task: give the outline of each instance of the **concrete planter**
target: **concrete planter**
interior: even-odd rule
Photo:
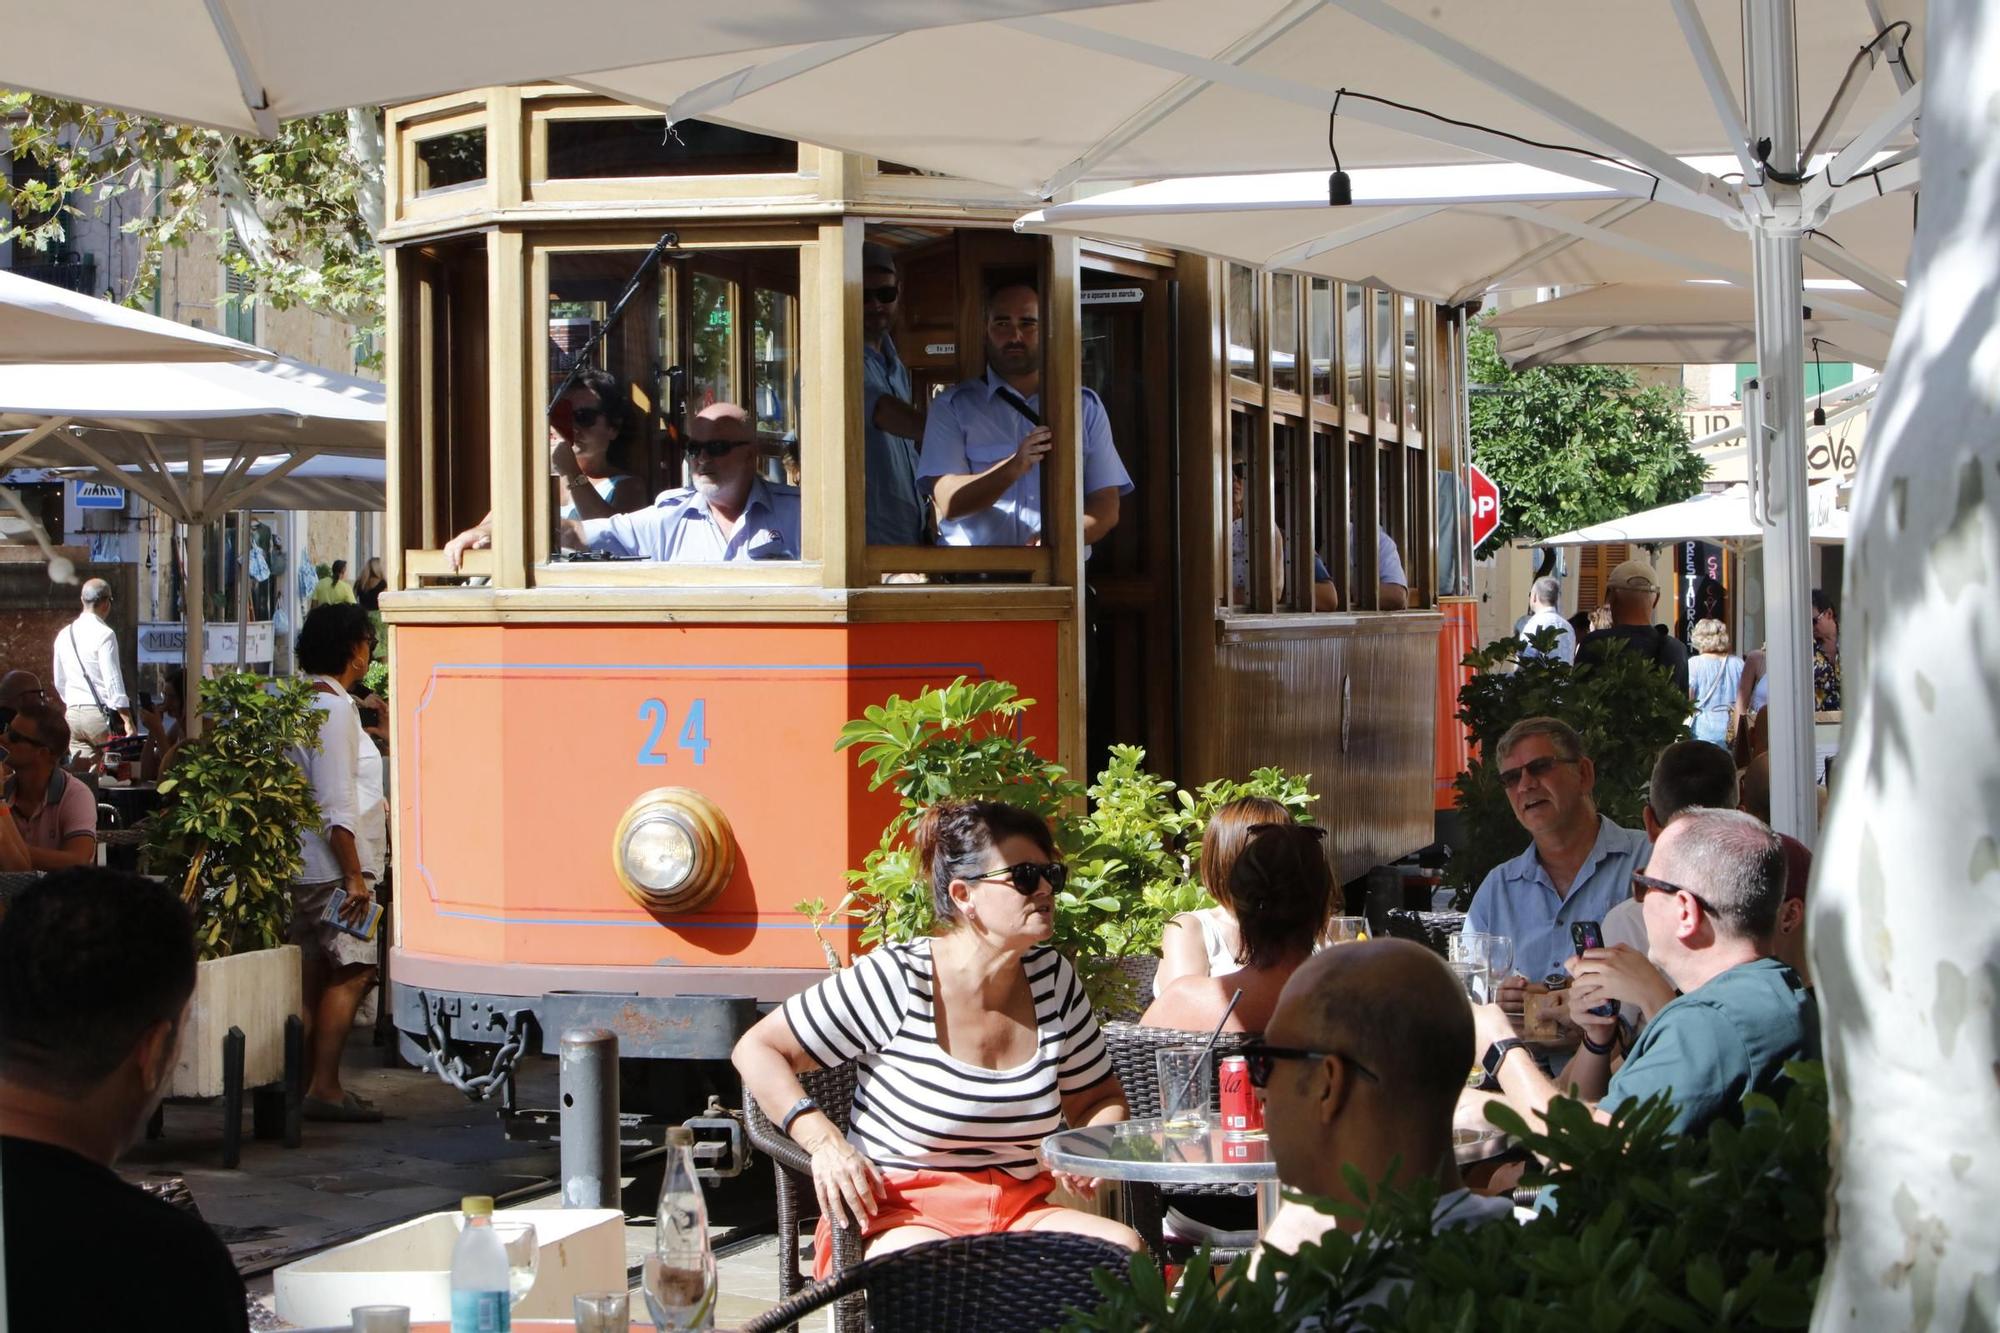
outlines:
[[[224,1038],[233,1026],[245,1035],[243,1087],[256,1087],[281,1081],[285,1071],[285,1022],[301,1010],[301,961],[298,946],[288,945],[200,962],[188,1022],[181,1039],[178,1060],[166,1094],[175,1097],[212,1097],[225,1093]]]

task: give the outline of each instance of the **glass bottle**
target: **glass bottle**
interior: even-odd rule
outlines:
[[[692,1157],[693,1131],[683,1125],[668,1128],[668,1161],[656,1212],[654,1251],[646,1258],[644,1290],[656,1326],[660,1331],[712,1329],[718,1277],[708,1235],[705,1199]]]

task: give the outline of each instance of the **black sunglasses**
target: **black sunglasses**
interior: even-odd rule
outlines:
[[[9,745],[31,745],[41,748],[41,742],[34,737],[22,733],[10,726],[5,731],[4,738]]]
[[[586,429],[593,427],[601,420],[607,419],[608,413],[601,407],[582,406],[572,409],[571,417],[576,427]]]
[[[1635,871],[1632,876],[1632,897],[1634,902],[1642,902],[1648,893],[1659,892],[1674,894],[1685,894],[1701,906],[1704,911],[1712,916],[1717,915],[1713,906],[1699,894],[1680,885]]]
[[[899,287],[894,284],[863,289],[863,296],[865,301],[886,305],[897,301],[899,294]]]
[[[1022,862],[976,875],[962,876],[968,882],[1008,882],[1021,896],[1031,896],[1036,892],[1041,881],[1046,880],[1053,893],[1060,893],[1065,889],[1068,876],[1068,865],[1062,862]]]
[[[1248,1076],[1253,1087],[1261,1089],[1266,1087],[1278,1060],[1289,1059],[1311,1060],[1328,1059],[1340,1060],[1369,1081],[1380,1084],[1381,1080],[1373,1071],[1346,1053],[1319,1051],[1270,1045],[1259,1040],[1253,1040],[1236,1050],[1246,1060]]]
[[[755,442],[748,440],[719,440],[703,442],[689,440],[684,447],[686,454],[691,457],[703,456],[709,459],[719,459],[733,450]]]
[[[1580,760],[1546,756],[1541,756],[1515,767],[1498,772],[1498,780],[1503,789],[1511,790],[1518,786],[1524,774],[1540,779],[1552,770],[1557,764],[1578,764]]]

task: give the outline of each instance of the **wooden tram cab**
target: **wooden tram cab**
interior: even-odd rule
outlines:
[[[717,126],[685,124],[561,86],[479,90],[390,112],[388,227],[391,583],[397,907],[389,986],[398,1025],[413,1042],[492,1045],[531,1018],[546,1051],[577,1023],[614,1028],[631,1058],[716,1060],[764,1005],[824,976],[824,954],[798,904],[838,898],[892,808],[834,743],[841,724],[883,698],[963,676],[1006,678],[1035,700],[1026,731],[1075,771],[1116,740],[1144,744],[1154,767],[1190,783],[1271,763],[1312,774],[1343,879],[1431,841],[1441,588],[1460,592],[1470,555],[1452,498],[1462,493],[1462,318],[1384,291],[1231,268],[1205,258],[1014,234],[1022,202],[977,185]],[[1046,544],[1030,548],[867,545],[861,350],[864,240],[891,246],[899,266],[898,347],[922,399],[983,371],[984,292],[1001,281],[1032,280],[1043,295],[1045,410],[1058,442],[1044,473]],[[801,473],[801,559],[712,564],[564,559],[544,405],[662,231],[679,238],[590,355],[631,396],[620,464],[652,493],[681,487],[687,414],[712,401],[752,410],[771,479],[793,446]],[[1079,388],[1100,394],[1136,489],[1088,560],[1080,544]],[[1380,520],[1408,566],[1410,610],[1377,611],[1376,543],[1343,539],[1351,515]],[[449,568],[445,544],[491,511],[491,545]],[[1347,610],[1313,611],[1317,557]]]

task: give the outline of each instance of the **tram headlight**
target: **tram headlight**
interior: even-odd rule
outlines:
[[[727,883],[734,871],[735,847],[729,823],[718,807],[697,791],[685,788],[659,788],[642,794],[624,813],[613,836],[613,867],[623,887],[642,905],[655,912],[684,913],[705,906]]]

